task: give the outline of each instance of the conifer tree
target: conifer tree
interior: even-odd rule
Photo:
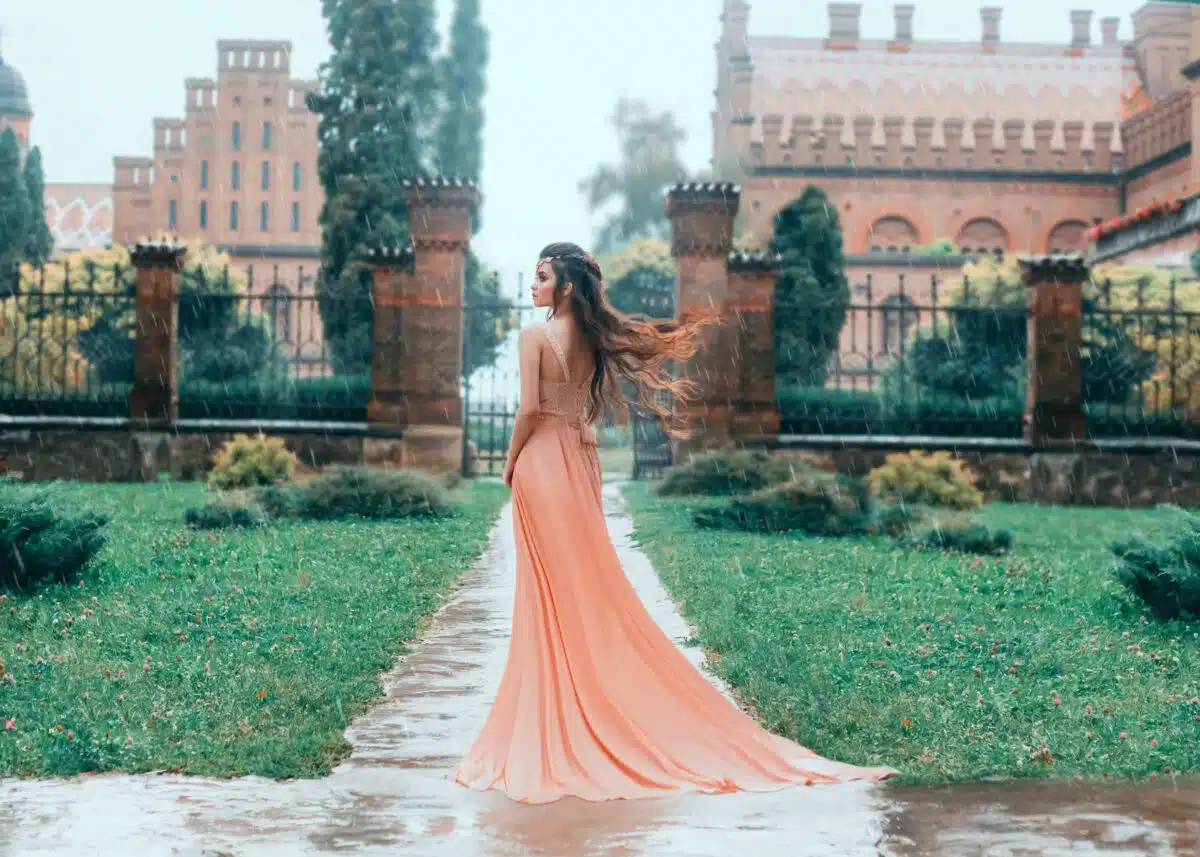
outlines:
[[[17,138],[11,129],[6,129],[0,136],[0,272],[6,277],[14,264],[25,259],[26,243],[33,215],[27,188],[22,174],[20,148]]]
[[[322,213],[322,267],[317,289],[325,333],[337,372],[362,372],[371,364],[371,271],[365,255],[370,247],[383,243],[401,244],[407,241],[408,229],[404,180],[426,172],[435,127],[438,95],[435,53],[438,41],[433,0],[322,0],[333,55],[322,69],[322,92],[309,97],[309,108],[319,116],[319,175],[326,196]]]
[[[41,153],[39,148],[34,146],[29,152],[26,158],[23,173],[23,179],[30,204],[31,215],[25,243],[24,254],[25,260],[34,265],[43,265],[50,259],[54,246],[53,237],[44,216],[44,177]]]

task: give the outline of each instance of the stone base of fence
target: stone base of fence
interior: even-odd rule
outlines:
[[[56,426],[0,429],[0,470],[26,481],[73,480],[87,482],[151,482],[167,474],[171,479],[184,481],[197,480],[211,469],[214,454],[237,433],[256,433],[260,428],[268,434],[281,436],[305,468],[362,464],[366,459],[364,448],[368,441],[382,440],[369,435],[365,426],[323,424],[269,425],[181,425],[173,431],[142,431],[111,421],[112,425]]]
[[[434,474],[443,475],[462,472],[463,466],[463,431],[459,426],[406,426],[402,438],[394,439],[367,436],[363,440],[363,463],[376,467],[403,468],[418,468]]]
[[[1099,441],[1068,445],[1035,447],[1022,441],[905,437],[781,436],[754,445],[771,449],[775,454],[792,456],[817,469],[862,477],[883,463],[889,454],[917,449],[925,451],[947,450],[970,466],[979,476],[979,485],[989,502],[1034,502],[1047,504],[1107,507],[1151,507],[1165,503],[1191,508],[1200,507],[1200,443],[1165,439]]]

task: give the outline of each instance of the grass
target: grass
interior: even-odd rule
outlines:
[[[69,485],[63,493],[109,515],[108,540],[82,585],[49,587],[32,596],[8,595],[0,605],[0,648],[6,680],[0,682],[0,776],[65,776],[90,771],[171,771],[220,776],[314,777],[325,774],[350,751],[342,730],[382,694],[381,677],[452,591],[460,575],[483,550],[489,530],[509,492],[500,484],[474,484],[460,488],[461,513],[450,519],[379,523],[357,520],[319,523],[287,522],[262,530],[195,533],[183,527],[183,509],[204,499],[197,484]]]
[[[1092,775],[1128,778],[1200,768],[1200,623],[1156,623],[1113,581],[1108,543],[1137,531],[1152,533],[1166,524],[1165,516],[1155,511],[995,506],[980,513],[984,524],[1012,530],[1017,543],[1012,554],[988,560],[898,549],[885,539],[844,540],[702,532],[691,524],[692,512],[715,501],[659,499],[645,483],[627,488],[639,539],[711,660],[765,726],[832,758],[862,764],[888,764],[900,770],[903,783],[930,784],[1003,777]]]

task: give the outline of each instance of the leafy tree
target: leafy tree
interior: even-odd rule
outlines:
[[[322,92],[308,96],[309,108],[319,116],[319,175],[326,196],[322,213],[322,268],[316,291],[327,339],[338,372],[364,371],[371,361],[371,271],[365,254],[375,244],[404,244],[409,236],[403,180],[424,172],[435,127],[438,95],[434,53],[438,41],[433,0],[322,0],[333,57],[322,68]]]
[[[666,311],[666,316],[674,315],[676,264],[666,240],[656,237],[635,238],[613,253],[601,254],[598,258],[604,277],[606,295],[615,307],[625,313],[644,313],[654,316]]]
[[[671,184],[685,179],[687,172],[678,151],[687,136],[670,110],[655,114],[644,101],[622,97],[617,103],[612,120],[618,139],[621,154],[619,164],[602,164],[578,186],[591,211],[595,212],[616,204],[617,208],[605,220],[598,235],[597,248],[608,253],[636,236],[666,236],[669,226],[662,209],[662,195]]]
[[[26,158],[23,173],[23,181],[30,201],[31,215],[24,250],[24,260],[36,265],[41,265],[50,259],[53,249],[53,238],[43,213],[44,187],[44,177],[41,152],[35,145],[29,152]]]
[[[780,256],[781,265],[775,291],[775,339],[777,381],[784,386],[822,386],[826,381],[830,359],[837,348],[850,300],[839,218],[825,193],[815,186],[808,186],[800,197],[781,210],[775,217],[772,250]]]
[[[22,174],[20,148],[14,132],[6,128],[0,136],[0,271],[6,272],[25,255],[27,238],[33,217],[33,211],[25,181]]]

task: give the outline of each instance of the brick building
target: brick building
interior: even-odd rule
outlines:
[[[853,268],[868,270],[888,254],[909,255],[938,240],[949,240],[967,254],[1085,250],[1088,229],[1161,192],[1166,178],[1188,172],[1180,159],[1161,165],[1163,153],[1192,134],[1184,115],[1191,99],[1182,71],[1191,56],[1191,8],[1177,4],[1148,3],[1132,16],[1133,41],[1120,41],[1120,19],[1103,18],[1096,42],[1091,11],[1071,12],[1072,39],[1068,44],[1010,44],[1001,37],[1002,9],[985,6],[977,42],[920,41],[914,28],[917,6],[895,5],[895,31],[889,40],[865,40],[859,30],[861,3],[829,3],[829,31],[822,37],[759,36],[749,33],[750,5],[744,0],[727,0],[717,55],[719,73],[713,122],[714,174],[743,183],[745,226],[760,239],[769,238],[774,214],[812,183],[824,189],[836,202]]]
[[[239,266],[278,264],[281,272],[293,272],[306,264],[312,270],[320,243],[319,212],[323,197],[317,177],[317,119],[306,107],[305,96],[318,88],[318,81],[293,79],[290,74],[290,41],[218,41],[217,78],[186,79],[184,118],[154,118],[152,156],[116,156],[114,164],[112,241],[126,245],[159,230],[166,230],[185,240],[213,244],[228,252]]]

